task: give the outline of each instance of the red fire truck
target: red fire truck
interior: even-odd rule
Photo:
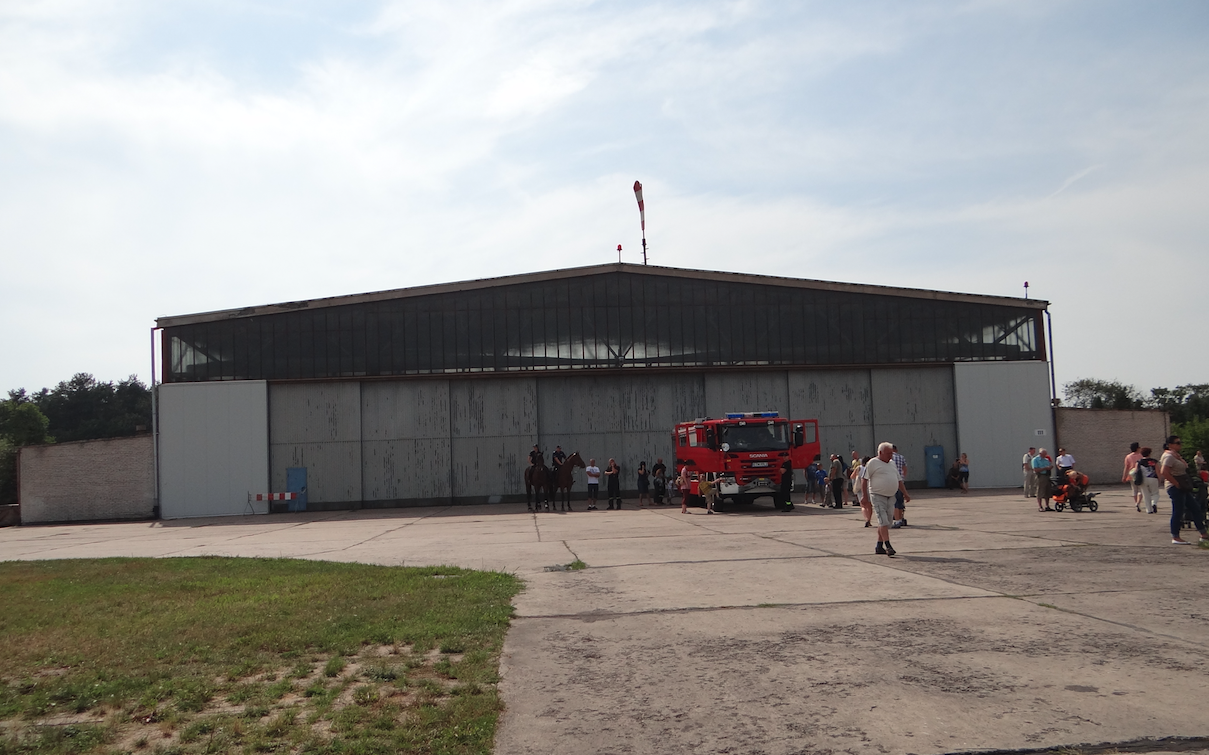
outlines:
[[[686,467],[691,481],[691,495],[697,497],[697,483],[702,479],[717,481],[720,501],[729,499],[738,504],[748,504],[760,496],[771,496],[777,509],[791,505],[781,486],[783,465],[787,459],[794,469],[805,469],[820,453],[817,419],[790,420],[779,417],[776,411],[727,413],[722,419],[702,418],[677,424],[672,434],[675,447],[675,476]]]

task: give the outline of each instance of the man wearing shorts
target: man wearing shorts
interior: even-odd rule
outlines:
[[[1036,456],[1036,447],[1029,447],[1028,451],[1023,455],[1022,462],[1023,483],[1024,497],[1030,499],[1036,497],[1036,475],[1033,470],[1032,465],[1032,461]]]
[[[896,553],[889,541],[889,532],[893,519],[893,506],[896,494],[901,492],[905,502],[909,502],[910,498],[897,468],[893,462],[894,449],[892,443],[884,442],[878,446],[878,456],[865,464],[865,473],[861,480],[862,499],[870,503],[878,522],[877,530],[878,540],[875,553],[892,556]]]

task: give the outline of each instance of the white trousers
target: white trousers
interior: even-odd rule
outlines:
[[[1142,504],[1147,511],[1157,511],[1161,482],[1156,478],[1144,477],[1142,486],[1141,487],[1143,495]]]

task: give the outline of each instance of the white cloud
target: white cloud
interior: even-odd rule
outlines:
[[[997,3],[877,7],[817,2],[799,8],[762,2],[616,5],[590,2],[387,2],[369,15],[327,28],[318,42],[276,40],[290,55],[289,75],[266,84],[200,43],[149,53],[151,3],[6,3],[0,15],[0,317],[31,324],[0,336],[0,352],[23,356],[0,364],[0,388],[48,384],[85,369],[110,379],[146,369],[146,330],[154,316],[604,262],[623,244],[627,261],[641,259],[632,180],[645,183],[652,263],[1016,296],[1027,278],[1034,296],[1054,301],[1060,369],[1073,377],[1118,375],[1144,386],[1189,382],[1209,366],[1196,352],[1173,361],[1133,357],[1121,345],[1151,338],[1148,316],[1122,317],[1128,308],[1193,319],[1206,235],[1209,92],[1205,52],[1160,23],[1151,33],[1166,57],[1152,64],[1141,34],[1124,50],[1109,31],[1083,31],[1079,4]],[[1176,277],[1137,274],[1156,260],[1184,272]],[[232,14],[227,26],[240,26],[238,5],[196,12]]]

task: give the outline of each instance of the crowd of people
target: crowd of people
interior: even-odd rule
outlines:
[[[622,510],[621,484],[622,478],[622,468],[615,458],[610,458],[602,471],[595,458],[590,458],[585,468],[587,480],[587,511],[598,510],[601,478],[604,477],[607,501],[607,510]],[[679,479],[673,482],[668,479],[668,469],[662,458],[658,458],[655,464],[648,469],[646,461],[640,462],[636,474],[636,485],[639,508],[658,505],[671,504],[671,491],[680,487]],[[567,461],[567,454],[557,445],[551,456],[551,472],[556,479],[559,475],[562,467]],[[529,454],[529,467],[544,466],[544,455],[539,446],[535,444]]]
[[[865,527],[877,527],[877,554],[895,555],[889,540],[889,530],[907,526],[905,509],[910,497],[906,490],[907,461],[893,443],[881,443],[875,456],[862,456],[854,449],[848,462],[833,452],[825,464],[818,455],[805,470],[806,484],[804,503],[839,509],[848,504],[861,507]],[[1205,508],[1194,497],[1194,485],[1188,463],[1182,458],[1180,436],[1168,436],[1159,459],[1152,457],[1153,449],[1134,442],[1124,459],[1121,482],[1129,483],[1137,512],[1158,513],[1160,488],[1165,490],[1171,503],[1172,544],[1187,544],[1180,534],[1185,520],[1197,528],[1201,544],[1209,543]],[[1076,460],[1065,448],[1058,448],[1056,458],[1045,448],[1030,447],[1022,459],[1024,497],[1035,500],[1040,512],[1056,510],[1050,505],[1056,493],[1071,485],[1086,485],[1088,478],[1075,470]],[[635,473],[639,508],[674,504],[672,495],[680,494],[682,514],[687,512],[693,482],[688,469],[670,472],[660,457],[650,469],[643,460]],[[586,466],[588,510],[597,510],[601,477],[605,478],[608,510],[622,510],[621,466],[611,457],[603,471],[592,458]],[[947,473],[947,485],[965,494],[969,489],[970,461],[962,452]],[[697,493],[704,501],[706,514],[713,514],[718,497],[717,484],[705,478],[697,481]],[[1197,477],[1209,484],[1209,472],[1202,451],[1196,450],[1192,463]],[[555,476],[567,458],[561,447],[556,447],[551,459]],[[545,463],[537,445],[530,454],[530,465]],[[784,470],[786,496],[791,470]],[[790,501],[785,510],[793,509]]]
[[[826,466],[819,457],[805,469],[806,487],[804,503],[836,508],[841,508],[850,502],[854,506],[861,506],[866,528],[872,526],[873,509],[860,493],[861,486],[867,466],[876,457],[862,456],[855,450],[851,450],[851,460],[846,464],[839,454],[832,453]],[[897,528],[906,525],[905,512],[905,499],[903,495],[896,495],[890,527]],[[907,473],[907,461],[894,444],[890,444],[892,461],[900,477],[905,481]]]
[[[1196,487],[1188,463],[1182,456],[1182,438],[1173,434],[1166,439],[1163,452],[1158,460],[1151,457],[1152,449],[1135,443],[1130,444],[1130,453],[1125,456],[1121,481],[1130,483],[1136,510],[1141,513],[1144,505],[1147,513],[1157,513],[1160,485],[1164,487],[1171,503],[1170,530],[1173,544],[1190,544],[1181,536],[1184,521],[1191,522],[1198,532],[1202,544],[1209,543],[1203,503],[1194,497]],[[1202,485],[1209,481],[1209,472],[1202,451],[1198,449],[1193,458],[1193,468]]]
[[[1181,456],[1182,442],[1179,436],[1173,435],[1166,438],[1161,455],[1155,459],[1152,448],[1133,441],[1123,461],[1121,483],[1129,483],[1136,511],[1154,514],[1159,511],[1160,490],[1165,490],[1171,503],[1170,530],[1173,544],[1189,544],[1180,534],[1185,522],[1190,522],[1200,534],[1200,543],[1209,543],[1204,505],[1194,497],[1196,486],[1186,460]],[[1054,511],[1050,504],[1058,487],[1074,483],[1086,485],[1087,476],[1076,471],[1076,459],[1063,448],[1059,448],[1057,457],[1052,457],[1047,449],[1030,447],[1021,460],[1025,497],[1036,500],[1039,511]],[[1196,475],[1202,483],[1209,483],[1209,472],[1202,450],[1196,450],[1192,464]]]

